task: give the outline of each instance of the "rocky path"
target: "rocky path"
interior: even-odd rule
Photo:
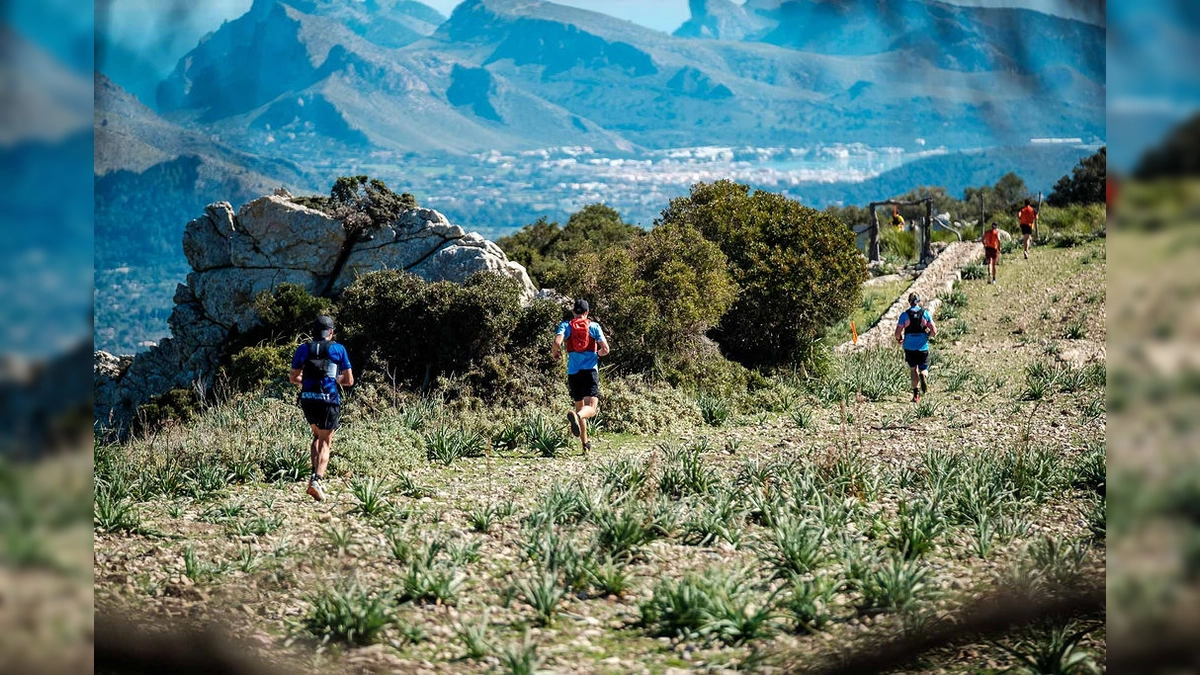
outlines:
[[[922,298],[922,304],[935,318],[941,302],[937,297],[940,292],[950,290],[959,278],[962,267],[981,258],[983,251],[982,244],[974,242],[954,242],[949,245],[893,303],[874,327],[859,336],[857,343],[846,342],[835,348],[839,352],[889,345],[892,338],[893,331],[899,316],[908,306],[907,296],[914,291]]]

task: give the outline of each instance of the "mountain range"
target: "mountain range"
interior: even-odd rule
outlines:
[[[260,152],[330,155],[374,150],[475,152],[579,144],[611,151],[711,144],[800,145],[829,140],[890,144],[936,134],[952,148],[1023,142],[1034,136],[1104,137],[1104,30],[1094,25],[1025,10],[963,7],[919,0],[878,3],[873,0],[753,0],[743,7],[726,0],[693,1],[693,18],[671,36],[594,12],[532,0],[465,0],[444,23],[420,3],[353,2],[349,0],[256,0],[249,12],[204,38],[157,88],[158,111],[184,126],[201,127],[240,148]]]
[[[1032,170],[1020,152],[978,152],[984,148],[1020,148],[1036,137],[1070,137],[1095,145],[1105,140],[1104,28],[1026,10],[965,7],[928,0],[747,0],[692,0],[691,19],[670,35],[598,13],[536,0],[465,0],[447,17],[413,0],[255,0],[250,10],[202,38],[154,88],[137,76],[136,59],[95,80],[95,137],[97,342],[125,351],[154,336],[154,328],[117,338],[112,316],[162,305],[140,318],[162,328],[170,298],[154,299],[185,272],[179,244],[183,225],[212,200],[240,202],[279,186],[322,193],[337,175],[367,172],[426,200],[451,195],[471,209],[446,214],[469,228],[501,229],[531,222],[568,188],[549,173],[504,191],[505,164],[487,164],[488,152],[515,156],[542,148],[584,147],[601,156],[637,161],[646,150],[707,146],[804,148],[845,142],[922,152],[927,142],[950,153],[939,160],[893,171],[869,184],[871,198],[907,191],[919,173],[924,184],[993,183],[1003,172]],[[804,203],[852,202],[869,188],[850,182],[815,185]],[[1043,169],[1057,176],[1070,171],[1068,164]],[[1064,160],[1078,149],[1038,157]]]

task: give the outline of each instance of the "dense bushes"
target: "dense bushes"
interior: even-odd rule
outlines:
[[[337,177],[328,197],[313,196],[293,198],[297,203],[320,210],[341,221],[348,232],[357,232],[372,228],[377,228],[395,221],[398,216],[405,211],[419,207],[415,197],[408,193],[398,195],[389,189],[383,181],[363,175]]]
[[[738,299],[722,319],[715,335],[725,352],[745,364],[766,365],[789,363],[830,324],[844,318],[859,302],[861,282],[868,276],[865,262],[856,249],[852,231],[830,215],[812,209],[779,195],[759,190],[751,194],[750,187],[727,181],[694,185],[689,196],[673,199],[661,218],[662,225],[691,225],[716,244],[727,257],[740,290]]]
[[[1064,207],[1045,206],[1039,213],[1039,225],[1043,230],[1042,234],[1053,233],[1066,233],[1091,234],[1104,230],[1106,221],[1106,208],[1103,203],[1086,205],[1074,204]]]
[[[560,229],[559,225],[544,218],[507,237],[500,238],[497,243],[511,259],[523,264],[535,284],[541,287],[561,288],[569,271],[568,260],[582,253],[601,253],[611,248],[619,248],[644,233],[639,227],[624,222],[617,211],[603,204],[591,204],[569,217],[566,225]]]
[[[763,375],[745,366],[789,364],[812,357],[814,341],[828,324],[844,317],[857,303],[866,265],[854,249],[853,233],[835,219],[780,196],[724,181],[694,186],[690,195],[673,201],[649,233],[622,221],[615,210],[596,203],[571,216],[564,228],[542,220],[501,241],[511,255],[565,293],[590,300],[592,313],[614,344],[610,375],[636,375],[729,398],[763,385]],[[339,342],[346,344],[360,380],[406,387],[475,406],[482,400],[526,403],[551,396],[562,388],[562,367],[551,360],[547,349],[564,309],[546,300],[522,307],[519,284],[506,277],[482,271],[463,283],[429,282],[403,271],[379,271],[361,276],[337,298],[315,297],[299,286],[285,283],[253,299],[259,325],[231,339],[225,367],[229,381],[240,390],[264,389],[285,382],[290,356],[318,313],[337,316]],[[329,196],[298,200],[339,217],[351,232],[388,222],[416,203],[409,195],[395,195],[381,182],[358,176],[338,178]]]
[[[1080,204],[1105,203],[1106,167],[1107,162],[1106,147],[1102,147],[1098,152],[1081,160],[1073,169],[1071,175],[1062,176],[1046,199],[1047,204],[1051,206],[1066,206],[1072,204]]]
[[[563,289],[571,295],[589,298],[595,316],[599,318],[619,349],[614,351],[614,362],[628,365],[635,369],[646,369],[657,364],[677,365],[696,357],[705,332],[717,323],[735,299],[736,289],[726,268],[726,259],[717,246],[706,240],[691,226],[684,224],[665,224],[630,242],[627,247],[611,247],[599,253],[583,252],[574,255],[565,271]]]
[[[398,271],[378,271],[362,276],[346,289],[339,301],[339,323],[356,368],[385,375],[399,383],[425,390],[438,376],[463,376],[468,383],[490,393],[520,389],[531,370],[545,372],[550,366],[546,351],[562,309],[545,300],[523,308],[520,303],[520,289],[515,281],[490,272],[478,272],[461,285],[450,282],[429,283],[409,273]]]

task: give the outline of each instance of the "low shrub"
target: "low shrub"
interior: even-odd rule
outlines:
[[[652,597],[641,604],[641,622],[652,635],[725,642],[729,644],[739,644],[748,640],[769,635],[775,630],[776,615],[774,595],[764,598],[754,591],[741,574],[710,568],[701,574],[690,573],[679,579],[664,579],[655,586]]]
[[[988,274],[986,266],[981,262],[970,262],[961,269],[960,275],[963,280],[982,280],[988,278]]]
[[[135,433],[140,434],[155,431],[167,426],[189,422],[200,413],[200,402],[194,390],[186,388],[174,388],[161,395],[151,397],[150,401],[138,407],[136,411],[133,427]]]
[[[391,599],[381,594],[364,589],[356,585],[349,585],[319,593],[309,597],[310,608],[302,623],[307,630],[323,642],[337,642],[361,646],[373,644],[379,640],[383,631],[395,621],[391,605]]]
[[[601,382],[601,404],[595,422],[605,430],[618,433],[656,434],[667,428],[678,428],[684,425],[698,426],[704,423],[693,400],[684,392],[662,383],[654,382],[641,375],[622,376]]]
[[[286,384],[291,364],[292,349],[290,345],[279,346],[269,345],[247,347],[232,355],[228,371],[230,379],[238,391],[249,392],[258,391],[272,384]]]

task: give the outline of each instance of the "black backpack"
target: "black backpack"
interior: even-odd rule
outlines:
[[[905,327],[905,334],[925,334],[926,331],[923,325],[923,318],[925,313],[924,309],[918,306],[910,308],[906,311],[910,320]]]
[[[302,376],[305,383],[317,387],[312,391],[322,391],[322,380],[326,377],[332,363],[329,357],[329,350],[332,340],[307,342],[307,356],[303,366]]]

